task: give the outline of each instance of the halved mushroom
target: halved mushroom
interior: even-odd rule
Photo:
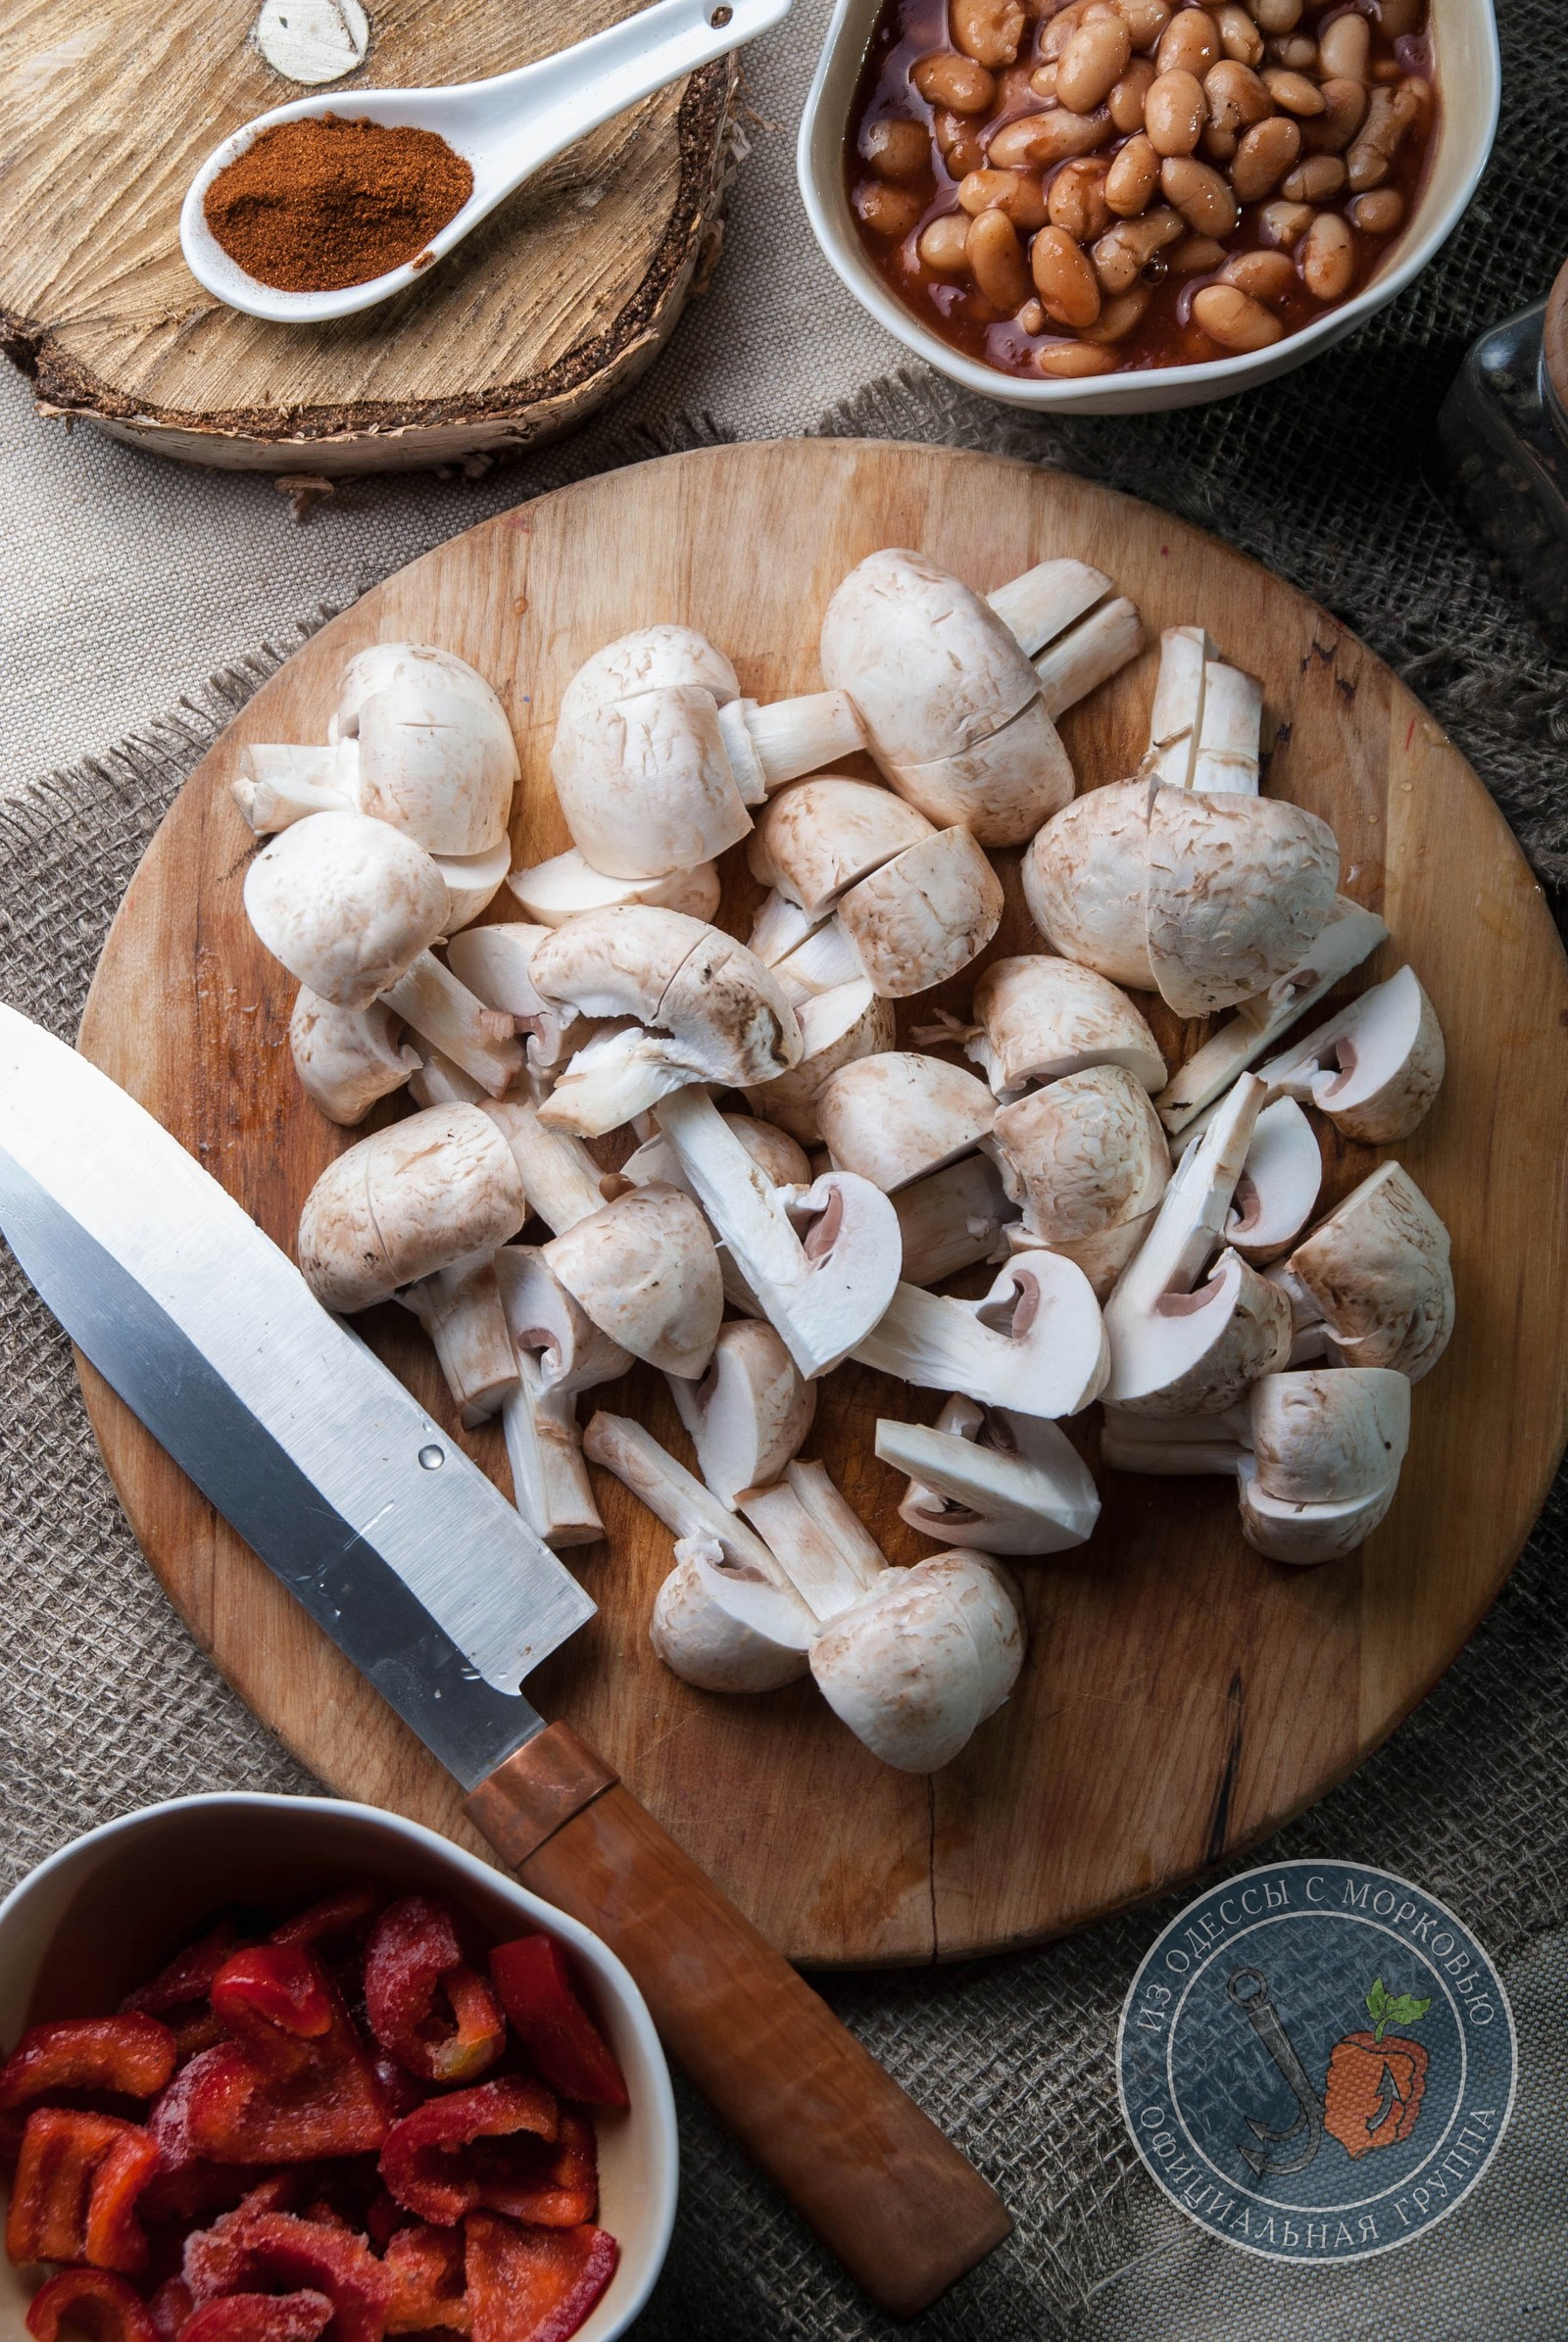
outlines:
[[[827,1080],[816,1102],[820,1131],[835,1167],[860,1174],[888,1195],[972,1152],[991,1130],[995,1108],[989,1089],[973,1075],[939,1058],[910,1051],[889,1050],[845,1064]]]
[[[1007,1195],[1022,1206],[1021,1225],[1009,1237],[1019,1250],[1041,1245],[1075,1261],[1102,1299],[1146,1235],[1149,1220],[1164,1194],[1170,1166],[1164,1134],[1145,1087],[1121,1064],[1094,1065],[1025,1095],[996,1112],[989,1149],[1000,1163]]]
[[[849,1173],[829,1172],[806,1189],[775,1188],[720,1115],[706,1092],[689,1087],[660,1101],[654,1118],[679,1157],[687,1180],[766,1318],[778,1331],[807,1380],[824,1373],[849,1353],[882,1315],[897,1284],[902,1251],[898,1223],[889,1200],[867,1182]]]
[[[363,1008],[340,1008],[302,985],[292,1009],[289,1032],[294,1064],[307,1094],[330,1120],[349,1127],[361,1121],[374,1102],[405,1085],[421,1064],[418,1051],[399,1040],[400,1022],[381,1000]]]
[[[885,1314],[854,1349],[858,1362],[921,1388],[963,1392],[981,1403],[1047,1418],[1075,1414],[1101,1394],[1109,1365],[1104,1324],[1088,1280],[1071,1260],[1041,1250],[1009,1259],[984,1297],[971,1301],[934,1294],[901,1282]]]
[[[518,1365],[512,1346],[495,1265],[496,1254],[485,1253],[469,1260],[461,1260],[402,1290],[397,1298],[418,1318],[431,1342],[464,1425],[470,1428],[492,1417],[518,1381]]]
[[[1008,1230],[1017,1220],[1016,1208],[1006,1195],[998,1166],[989,1155],[975,1153],[898,1191],[892,1198],[900,1227],[903,1251],[901,1282],[917,1288],[934,1285],[964,1268],[1005,1257]]]
[[[854,1606],[838,1615],[810,1647],[810,1671],[832,1709],[876,1757],[899,1770],[931,1773],[955,1759],[980,1724],[1004,1703],[1015,1681],[1024,1655],[1025,1637],[1015,1582],[1001,1564],[980,1552],[954,1549],[906,1568],[885,1571]]]
[[[805,1650],[771,1640],[722,1606],[716,1589],[726,1590],[739,1569],[717,1537],[704,1532],[674,1540],[675,1565],[660,1586],[650,1622],[649,1640],[656,1654],[669,1670],[696,1688],[718,1693],[752,1694],[781,1688],[807,1675],[808,1663]]]
[[[400,1289],[473,1255],[491,1252],[516,1234],[527,1214],[527,1198],[510,1147],[481,1107],[466,1103],[425,1109],[357,1143],[327,1166],[305,1200],[298,1235],[298,1265],[315,1294],[329,1309],[349,1314],[390,1297]]]
[[[824,1625],[858,1601],[888,1568],[886,1557],[820,1464],[790,1461],[773,1485],[741,1489],[737,1506],[765,1542],[819,1624]]]
[[[1259,1265],[1285,1252],[1310,1219],[1322,1183],[1322,1160],[1318,1140],[1300,1106],[1289,1097],[1274,1099],[1258,1115],[1224,1231],[1225,1240],[1244,1259]]]
[[[701,1383],[671,1377],[670,1389],[678,1413],[694,1444],[705,1484],[732,1511],[741,1492],[778,1481],[808,1436],[815,1414],[816,1392],[798,1371],[779,1334],[764,1322],[739,1319],[721,1325],[709,1368]]]
[[[720,881],[713,863],[704,862],[652,879],[615,879],[598,872],[574,847],[538,864],[510,871],[505,880],[530,920],[545,928],[556,928],[586,912],[633,904],[673,908],[709,923],[716,916],[721,897]]]
[[[899,1515],[909,1527],[940,1541],[960,1534],[974,1549],[1016,1556],[1052,1553],[1079,1546],[1091,1537],[1100,1513],[1100,1496],[1086,1465],[1054,1422],[980,1404],[964,1395],[948,1399],[934,1427],[880,1419],[875,1428],[875,1452],[880,1459],[910,1476]]]
[[[723,1315],[722,1282],[710,1229],[690,1195],[673,1187],[654,1184],[631,1188],[554,1238],[543,1249],[544,1263],[599,1329],[632,1355],[678,1377],[697,1378],[707,1370]]]
[[[850,942],[858,968],[881,998],[905,998],[943,982],[968,964],[997,933],[1004,903],[1000,881],[973,835],[964,827],[952,827],[909,847],[852,888],[840,900],[835,922]]]
[[[1292,1024],[1385,941],[1389,933],[1382,919],[1342,895],[1305,957],[1257,996],[1242,1003],[1236,1014],[1179,1069],[1154,1102],[1172,1136],[1187,1128]]]
[[[1178,1163],[1145,1243],[1122,1273],[1104,1307],[1111,1364],[1104,1393],[1108,1407],[1167,1414],[1223,1412],[1257,1377],[1284,1365],[1291,1348],[1290,1311],[1280,1293],[1229,1247],[1203,1274],[1220,1242],[1266,1092],[1254,1078],[1245,1075],[1227,1098],[1206,1134]]]
[[[485,852],[467,856],[432,855],[448,891],[448,914],[442,933],[448,938],[471,924],[491,903],[507,877],[511,855],[510,840],[505,836],[497,846]]]
[[[893,1049],[896,1036],[895,1012],[889,1002],[877,997],[865,978],[805,998],[796,1008],[804,1051],[796,1066],[748,1091],[751,1101],[803,1144],[821,1140],[820,1099],[825,1083],[841,1068]]]
[[[514,1097],[500,1100],[480,1100],[481,1107],[509,1144],[534,1214],[557,1236],[597,1212],[605,1199],[601,1190],[601,1171],[582,1141],[570,1133],[544,1127],[534,1100]]]
[[[1450,1337],[1455,1316],[1447,1231],[1414,1181],[1396,1161],[1380,1165],[1269,1274],[1288,1302],[1297,1337],[1292,1363],[1325,1353],[1340,1364],[1396,1369],[1414,1383],[1436,1366]]]
[[[833,773],[796,783],[773,798],[760,816],[748,846],[748,862],[755,879],[797,906],[812,923],[828,915],[846,892],[908,848],[935,834],[935,824],[887,788]]]
[[[1186,625],[1166,630],[1161,637],[1161,657],[1152,715],[1150,744],[1141,772],[1169,785],[1211,794],[1237,793],[1255,796],[1258,789],[1263,690],[1257,678],[1219,660],[1203,628]]]
[[[1409,1136],[1428,1113],[1442,1084],[1446,1063],[1444,1040],[1435,1010],[1411,967],[1406,966],[1340,1010],[1299,1042],[1258,1066],[1258,1075],[1274,1093],[1310,1100],[1347,1136],[1368,1144],[1389,1143]]]
[[[810,1163],[803,1147],[787,1132],[757,1114],[729,1113],[722,1118],[770,1184],[790,1187],[810,1184]],[[624,1161],[618,1177],[638,1186],[657,1180],[694,1194],[677,1153],[668,1139],[657,1129]]]
[[[1032,916],[1054,948],[1115,982],[1155,990],[1183,1016],[1201,1015],[1260,993],[1300,962],[1333,912],[1340,856],[1331,830],[1314,815],[1282,801],[1232,794],[1214,796],[1135,779],[1095,790],[1052,817],[1023,858],[1023,887]]]
[[[1019,579],[989,604],[921,554],[890,548],[869,556],[840,584],[824,615],[820,651],[823,678],[846,691],[862,718],[872,755],[896,790],[942,827],[962,824],[986,845],[1019,844],[1073,794],[1073,775],[1025,646],[1040,647],[1042,626],[1057,627],[1062,610],[1077,615],[1107,589],[1109,580],[1080,563],[1036,591]],[[1056,695],[1091,688],[1137,647],[1119,636],[1114,650],[1097,628],[1097,656],[1089,660],[1058,658],[1053,679]]]
[[[804,1045],[793,1009],[772,973],[740,943],[684,914],[658,907],[629,907],[586,914],[550,934],[532,952],[528,969],[540,998],[587,1016],[633,1020],[592,1041],[574,1056],[540,1111],[545,1124],[592,1138],[617,1128],[673,1092],[704,1081],[743,1087],[762,1083],[799,1062]]]
[[[1090,967],[1056,955],[1037,952],[995,960],[979,977],[973,999],[973,1024],[957,1033],[967,1055],[981,1068],[1001,1104],[1010,1103],[1030,1089],[1099,1065],[1123,1065],[1149,1092],[1158,1091],[1165,1082],[1165,1065],[1152,1031],[1140,1011],[1115,985]]]
[[[564,1010],[543,999],[532,982],[532,954],[554,930],[544,926],[521,922],[502,922],[471,928],[451,938],[447,948],[448,967],[470,993],[489,1007],[510,1017],[517,1033],[526,1035],[526,1062],[538,1086],[547,1086],[565,1060],[594,1035],[595,1026],[571,1009]]]
[[[502,1400],[503,1423],[517,1510],[545,1542],[557,1550],[597,1540],[605,1535],[583,1460],[575,1404],[577,1393],[621,1375],[631,1363],[628,1351],[608,1336],[560,1281],[540,1248],[507,1245],[494,1257],[497,1286],[514,1358],[514,1387]]]

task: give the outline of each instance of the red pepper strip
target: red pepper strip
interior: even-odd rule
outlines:
[[[57,2342],[63,2325],[69,2325],[88,2335],[92,2342],[160,2342],[159,2331],[145,2305],[127,2282],[114,2274],[94,2269],[66,2269],[45,2282],[32,2299],[24,2322],[36,2342]]]
[[[189,2101],[217,2053],[209,2049],[179,2070],[149,2110],[146,2125],[159,2150],[159,2165],[141,2199],[140,2212],[150,2220],[192,2220],[233,2207],[241,2198],[252,2175],[240,2168],[214,2163],[201,2156],[189,2137]]]
[[[248,2292],[221,2295],[194,2311],[179,2334],[179,2342],[315,2342],[332,2320],[335,2306],[327,2296],[310,2288],[281,2295]]]
[[[564,1955],[554,1939],[538,1932],[496,1947],[489,1956],[490,1973],[505,2015],[520,2038],[540,2075],[562,2095],[592,2105],[623,2107],[630,2103],[626,2083],[614,2056],[576,1992]]]
[[[220,2163],[292,2163],[377,2151],[391,2128],[392,2115],[377,2085],[368,2053],[337,1993],[311,1954],[289,1946],[264,1946],[236,1955],[214,1979],[214,2006],[240,2039],[206,2053],[186,2103],[186,2133],[194,2152]]]
[[[135,2201],[158,2166],[158,2148],[149,2131],[116,2118],[71,2110],[36,2108],[29,2117],[11,2199],[6,2234],[7,2255],[18,2265],[37,2261],[85,2263],[132,2274],[146,2265],[148,2242],[134,2216]]]
[[[199,2310],[220,2295],[255,2291],[273,2284],[292,2292],[304,2287],[326,2296],[332,2307],[334,2342],[381,2342],[392,2286],[364,2238],[336,2226],[326,2226],[283,2213],[253,2210],[247,2203],[186,2240],[183,2271]]]
[[[12,2110],[63,2089],[99,2090],[149,2099],[165,2087],[174,2069],[176,2040],[169,2027],[146,2014],[123,2014],[114,2017],[68,2020],[27,2027],[0,2073],[0,2111]]]
[[[367,1949],[365,1973],[367,2014],[377,2042],[412,2073],[428,2081],[469,2082],[493,2063],[505,2045],[505,2025],[494,1997],[482,1978],[465,1965],[451,1912],[431,1898],[414,1894],[388,1907],[377,1921]],[[440,2009],[437,1994],[444,1992],[451,2009],[450,2021]]]
[[[382,2266],[393,2285],[392,2305],[387,2323],[388,2334],[422,2332],[442,2326],[466,2335],[471,2330],[472,2315],[466,2293],[465,2240],[456,2229],[416,2225],[398,2230],[387,2245]]]
[[[147,2310],[161,2342],[175,2342],[191,2313],[193,2305],[189,2288],[178,2275],[166,2279],[148,2299]]]
[[[273,1945],[312,1946],[322,1940],[358,1933],[385,1903],[384,1891],[368,1880],[345,1885],[273,1928],[270,1940]]]
[[[559,2136],[553,2149],[521,2137],[491,2150],[475,2149],[472,2162],[479,2180],[479,2204],[484,2208],[524,2222],[551,2227],[574,2227],[594,2220],[598,2207],[597,2150],[592,2119],[564,2108],[561,2111]]]
[[[510,2077],[431,2100],[394,2125],[382,2150],[379,2169],[387,2189],[400,2204],[419,2218],[444,2225],[453,2225],[481,2201],[479,2180],[466,2168],[459,2151],[475,2141],[528,2132],[553,2142],[558,2133],[559,2112],[553,2094],[532,2079]]]
[[[306,1951],[292,1946],[257,1946],[234,1954],[215,1976],[211,1995],[214,2012],[265,2072],[284,2077],[297,2072],[311,2061],[311,2044],[324,2038],[332,2028],[334,2014],[330,1985],[317,1961]]]
[[[213,1979],[222,1965],[239,1946],[239,1932],[233,1920],[226,1916],[219,1920],[210,1930],[179,1952],[158,1975],[124,1998],[121,2009],[163,2016],[208,1999]]]
[[[577,2331],[610,2283],[619,2261],[619,2247],[608,2232],[591,2225],[556,2230],[522,2227],[507,2220],[483,2213],[470,2216],[466,2224],[467,2285],[473,2313],[473,2342],[562,2342]]]

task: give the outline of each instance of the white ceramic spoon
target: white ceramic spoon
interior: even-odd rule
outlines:
[[[437,262],[528,177],[569,145],[630,106],[776,25],[788,13],[794,0],[660,0],[624,22],[546,59],[509,73],[471,83],[422,88],[323,91],[265,113],[222,140],[197,171],[181,208],[180,238],[185,260],[198,280],[223,303],[254,316],[286,323],[309,323],[358,312],[399,293],[416,278],[412,262],[364,283],[320,292],[288,292],[262,284],[238,266],[210,232],[203,209],[212,179],[274,124],[327,114],[435,131],[470,164],[474,182],[471,197],[425,248]]]

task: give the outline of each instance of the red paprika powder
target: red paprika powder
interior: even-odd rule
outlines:
[[[208,227],[223,250],[255,280],[284,291],[325,291],[363,283],[416,259],[471,196],[474,176],[468,163],[435,132],[327,115],[275,124],[218,174],[207,191],[204,208]]]

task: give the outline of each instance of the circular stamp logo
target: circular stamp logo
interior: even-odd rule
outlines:
[[[1411,2241],[1452,2211],[1487,2171],[1511,2114],[1517,2063],[1511,2010],[1495,1968],[1468,1928],[1436,1898],[1389,1874],[1354,1863],[1294,1861],[1256,1869],[1211,1889],[1172,1920],[1145,1957],[1126,1999],[1118,2039],[1118,2082],[1124,2116],[1142,2160],[1178,2210],[1226,2242],[1271,2259],[1311,2264],[1357,2260]]]

